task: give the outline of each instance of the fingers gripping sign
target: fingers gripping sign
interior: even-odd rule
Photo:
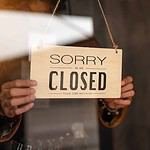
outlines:
[[[15,80],[13,81],[12,81],[5,83],[1,86],[1,90],[0,99],[1,108],[5,116],[6,115],[7,117],[11,117],[11,118],[17,115],[19,115],[30,110],[34,105],[35,95],[35,89],[32,88],[37,85],[37,82],[33,80]]]
[[[130,76],[128,76],[124,78],[121,83],[121,97],[117,99],[105,99],[105,101],[108,107],[112,108],[113,109],[118,109],[127,107],[131,105],[132,99],[135,94],[133,82],[133,78]]]

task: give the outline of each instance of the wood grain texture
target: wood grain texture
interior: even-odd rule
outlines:
[[[119,98],[121,93],[121,85],[122,63],[122,50],[118,49],[118,53],[113,49],[79,47],[52,46],[44,48],[36,49],[32,49],[31,54],[31,79],[37,80],[38,84],[36,88],[36,94],[37,98],[87,98]],[[82,73],[86,72],[87,73],[83,78]],[[77,78],[72,74],[77,73]],[[52,74],[54,75],[50,75],[50,71]],[[55,86],[57,88],[51,88]],[[96,75],[91,75],[94,73]],[[84,82],[83,79],[84,78]]]
[[[43,12],[52,12],[52,11],[54,8],[55,3],[51,1],[45,0],[43,1],[39,0],[0,0],[0,9],[12,10],[27,11]]]
[[[134,82],[136,91],[136,95],[127,115],[124,123],[120,127],[113,130],[113,141],[114,141],[113,145],[114,150],[150,150],[150,145],[149,141],[150,137],[149,130],[150,132],[150,115],[149,111],[150,101],[149,102],[150,94],[150,62],[149,60],[150,56],[150,51],[149,49],[150,45],[149,41],[150,37],[150,21],[149,17],[150,11],[150,2],[146,0],[114,0],[110,1],[106,0],[104,2],[104,7],[110,23],[112,27],[115,37],[118,41],[120,46],[124,49],[124,73],[132,75],[134,78]]]

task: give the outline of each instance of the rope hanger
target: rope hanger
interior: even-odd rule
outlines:
[[[113,37],[112,30],[111,32],[110,26],[106,17],[104,10],[100,1],[101,0],[97,0],[98,4],[99,7],[102,13],[103,18],[108,32],[110,40],[111,40],[112,46],[116,51],[117,54],[118,52],[117,50],[118,46],[115,42],[114,38]],[[61,1],[62,0],[58,0],[54,9],[52,13],[52,18],[54,16],[58,8]],[[48,30],[50,24],[50,20],[47,27]]]
[[[100,0],[98,0],[99,7],[102,13],[103,19],[104,17],[105,25],[106,25],[109,36],[112,43],[112,46],[116,51],[117,52],[118,45],[115,43],[112,32],[110,28],[110,26],[107,19],[105,14],[101,3]]]

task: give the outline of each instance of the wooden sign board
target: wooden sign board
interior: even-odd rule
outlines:
[[[31,53],[31,70],[30,75],[31,79],[37,80],[38,84],[36,88],[36,94],[37,98],[119,98],[121,93],[121,84],[122,62],[122,51],[123,50],[119,49],[117,54],[114,49],[96,48],[71,47],[63,46],[51,46],[51,47],[40,49],[33,49]]]

